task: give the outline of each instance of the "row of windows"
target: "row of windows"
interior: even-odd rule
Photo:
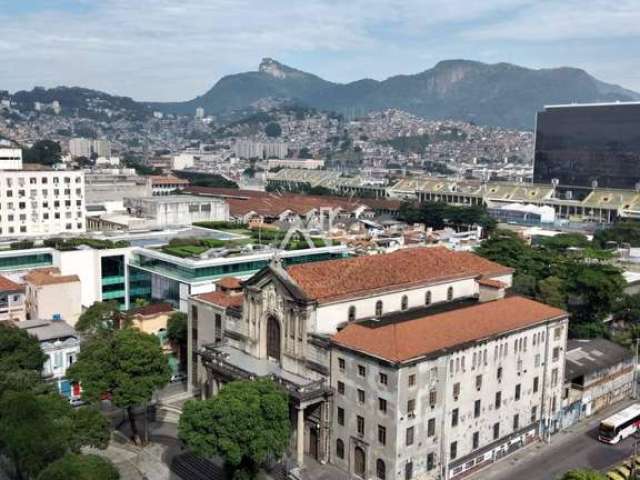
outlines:
[[[27,202],[17,202],[18,209],[27,209]],[[14,210],[14,202],[9,202],[5,204],[6,210]],[[49,201],[41,201],[41,208],[50,208]],[[40,207],[39,206],[37,201],[32,201],[30,205],[31,209],[36,209]],[[60,200],[56,200],[52,202],[54,208],[60,208],[61,204]],[[64,206],[71,208],[72,204],[71,200],[64,200]],[[77,208],[82,206],[82,200],[76,200],[75,204]]]
[[[384,312],[384,304],[382,300],[377,300],[375,306],[375,316],[378,317],[382,316]],[[348,307],[348,321],[352,322],[356,320],[357,316],[356,306],[352,305]],[[401,298],[401,304],[400,309],[403,311],[409,309],[409,300],[407,295],[403,295]],[[424,299],[424,305],[429,306],[432,302],[432,296],[431,291],[426,291]],[[453,287],[449,287],[447,290],[447,301],[451,301],[453,299],[454,295]]]
[[[43,197],[47,197],[51,191],[53,195],[58,196],[61,194],[61,189],[56,188],[52,190],[46,189],[42,189],[40,192]],[[32,189],[28,191],[31,198],[34,198],[38,196],[38,189]],[[18,190],[16,197],[22,198],[27,196],[26,190]],[[14,196],[14,190],[5,190],[5,196],[9,198]],[[72,191],[70,188],[65,188],[67,189],[62,190],[62,194],[67,195],[71,195]],[[82,195],[82,188],[75,188],[75,195]]]
[[[11,187],[15,184],[22,186],[26,185],[27,181],[26,177],[20,177],[16,179],[12,178],[6,178],[6,183],[7,187]],[[29,177],[28,182],[30,185],[34,185],[38,184],[38,178],[41,184],[48,184],[50,176],[44,176],[42,177]],[[52,179],[52,183],[56,184],[60,183],[61,177],[55,176]],[[72,182],[71,177],[63,177],[63,182],[68,184]],[[78,175],[75,179],[75,183],[82,183],[82,177]]]
[[[16,228],[12,226],[7,227],[6,232],[3,232],[3,230],[0,226],[0,236],[4,233],[8,234],[21,233],[27,233],[27,226],[23,225],[16,230]],[[65,230],[74,230],[74,225],[71,223],[66,223],[65,226]],[[82,223],[76,223],[75,228],[80,229],[84,228]]]
[[[8,214],[6,217],[6,221],[9,222],[17,221],[18,220],[23,222],[27,221],[27,214],[20,214],[16,216],[12,214]],[[42,212],[42,219],[47,220],[51,217],[49,212]],[[38,221],[39,217],[38,212],[31,215],[31,221]],[[64,213],[66,219],[70,219],[73,217],[72,212],[68,211]],[[54,212],[53,217],[55,219],[61,219],[61,212]],[[76,214],[76,218],[82,218],[82,212],[77,210]],[[0,214],[0,221],[2,221],[2,217]]]

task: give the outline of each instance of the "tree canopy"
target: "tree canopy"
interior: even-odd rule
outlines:
[[[75,454],[71,453],[66,455],[47,466],[40,474],[36,480],[119,480],[120,476],[118,471],[109,460],[96,455],[88,454]]]
[[[109,301],[105,302],[96,302],[81,314],[74,328],[79,332],[86,335],[92,335],[112,330],[118,327],[124,318],[118,307],[117,301]]]
[[[170,369],[157,337],[129,328],[93,336],[84,344],[76,362],[67,371],[68,377],[83,384],[83,397],[93,402],[97,401],[106,393],[110,393],[112,402],[118,407],[127,409],[134,440],[138,440],[137,431],[133,409],[150,401],[154,391],[168,383],[170,376]]]
[[[562,234],[550,239],[541,240],[537,245],[530,246],[512,232],[498,229],[490,238],[484,241],[476,251],[479,255],[515,269],[513,290],[518,293],[533,297],[543,302],[568,310],[571,315],[570,329],[573,336],[597,336],[603,333],[604,327],[603,320],[610,314],[616,311],[624,296],[625,282],[619,269],[605,261],[609,256],[595,247],[584,236],[573,234]]]
[[[276,122],[270,122],[265,126],[265,130],[264,130],[266,135],[271,138],[275,138],[280,136],[282,132],[281,126]]]
[[[562,476],[561,480],[606,480],[607,478],[605,475],[597,471],[589,469],[575,469],[567,472]]]
[[[38,340],[29,334],[24,330],[5,323],[0,323],[0,375],[18,370],[31,370],[39,373],[46,359],[45,355],[42,351]]]
[[[61,148],[59,143],[46,139],[44,140],[40,140],[34,143],[32,147],[23,149],[23,161],[26,163],[33,163],[46,165],[50,166],[60,162],[61,160]]]
[[[271,457],[279,457],[287,448],[290,428],[288,400],[285,393],[270,380],[246,381],[233,381],[224,386],[216,397],[202,401],[190,401],[185,404],[179,425],[179,437],[197,455],[208,457],[214,455],[221,455],[232,469],[246,472],[251,476],[264,461]]]
[[[184,312],[176,311],[171,314],[167,322],[167,337],[172,344],[179,345],[187,344],[187,316]]]
[[[408,223],[423,223],[428,227],[435,229],[441,229],[446,227],[450,227],[458,230],[476,225],[480,226],[488,233],[494,230],[496,226],[496,221],[490,217],[485,207],[481,206],[456,206],[447,204],[443,202],[427,202],[419,204],[412,202],[405,202],[400,206],[399,218]]]

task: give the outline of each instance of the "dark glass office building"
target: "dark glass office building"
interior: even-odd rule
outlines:
[[[591,187],[596,180],[598,187],[633,189],[640,181],[640,102],[625,103],[554,106],[549,106],[537,114],[536,144],[535,148],[534,183],[551,183],[553,179],[558,179],[560,185]]]

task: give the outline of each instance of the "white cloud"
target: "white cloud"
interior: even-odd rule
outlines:
[[[531,42],[605,36],[637,35],[640,28],[640,3],[636,0],[620,0],[615,5],[601,0],[573,0],[553,1],[531,0],[181,0],[77,0],[83,7],[77,10],[41,10],[9,16],[0,12],[0,64],[11,67],[3,72],[1,88],[20,89],[35,85],[81,85],[145,99],[164,100],[189,98],[204,92],[221,75],[255,68],[262,56],[293,59],[293,66],[312,65],[331,78],[343,79],[422,70],[430,66],[425,60],[444,58],[452,52],[458,56],[474,57],[476,51],[499,51],[501,41],[511,40]]]

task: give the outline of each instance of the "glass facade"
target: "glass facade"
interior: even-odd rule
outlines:
[[[551,183],[552,179],[558,179],[560,185],[590,187],[597,181],[597,187],[634,189],[640,181],[640,104],[630,103],[583,106],[548,107],[537,115],[536,143],[534,171],[534,183]]]
[[[101,283],[102,301],[108,301],[113,300],[117,301],[121,309],[127,308],[126,295],[125,266],[125,260],[123,255],[117,255],[115,256],[105,256],[101,258]]]
[[[53,261],[51,253],[34,253],[30,254],[19,254],[8,256],[0,256],[0,271],[18,270],[31,268],[53,266]]]
[[[142,299],[150,301],[152,300],[152,273],[130,266],[129,269],[129,301],[130,305],[134,305],[137,299]]]

